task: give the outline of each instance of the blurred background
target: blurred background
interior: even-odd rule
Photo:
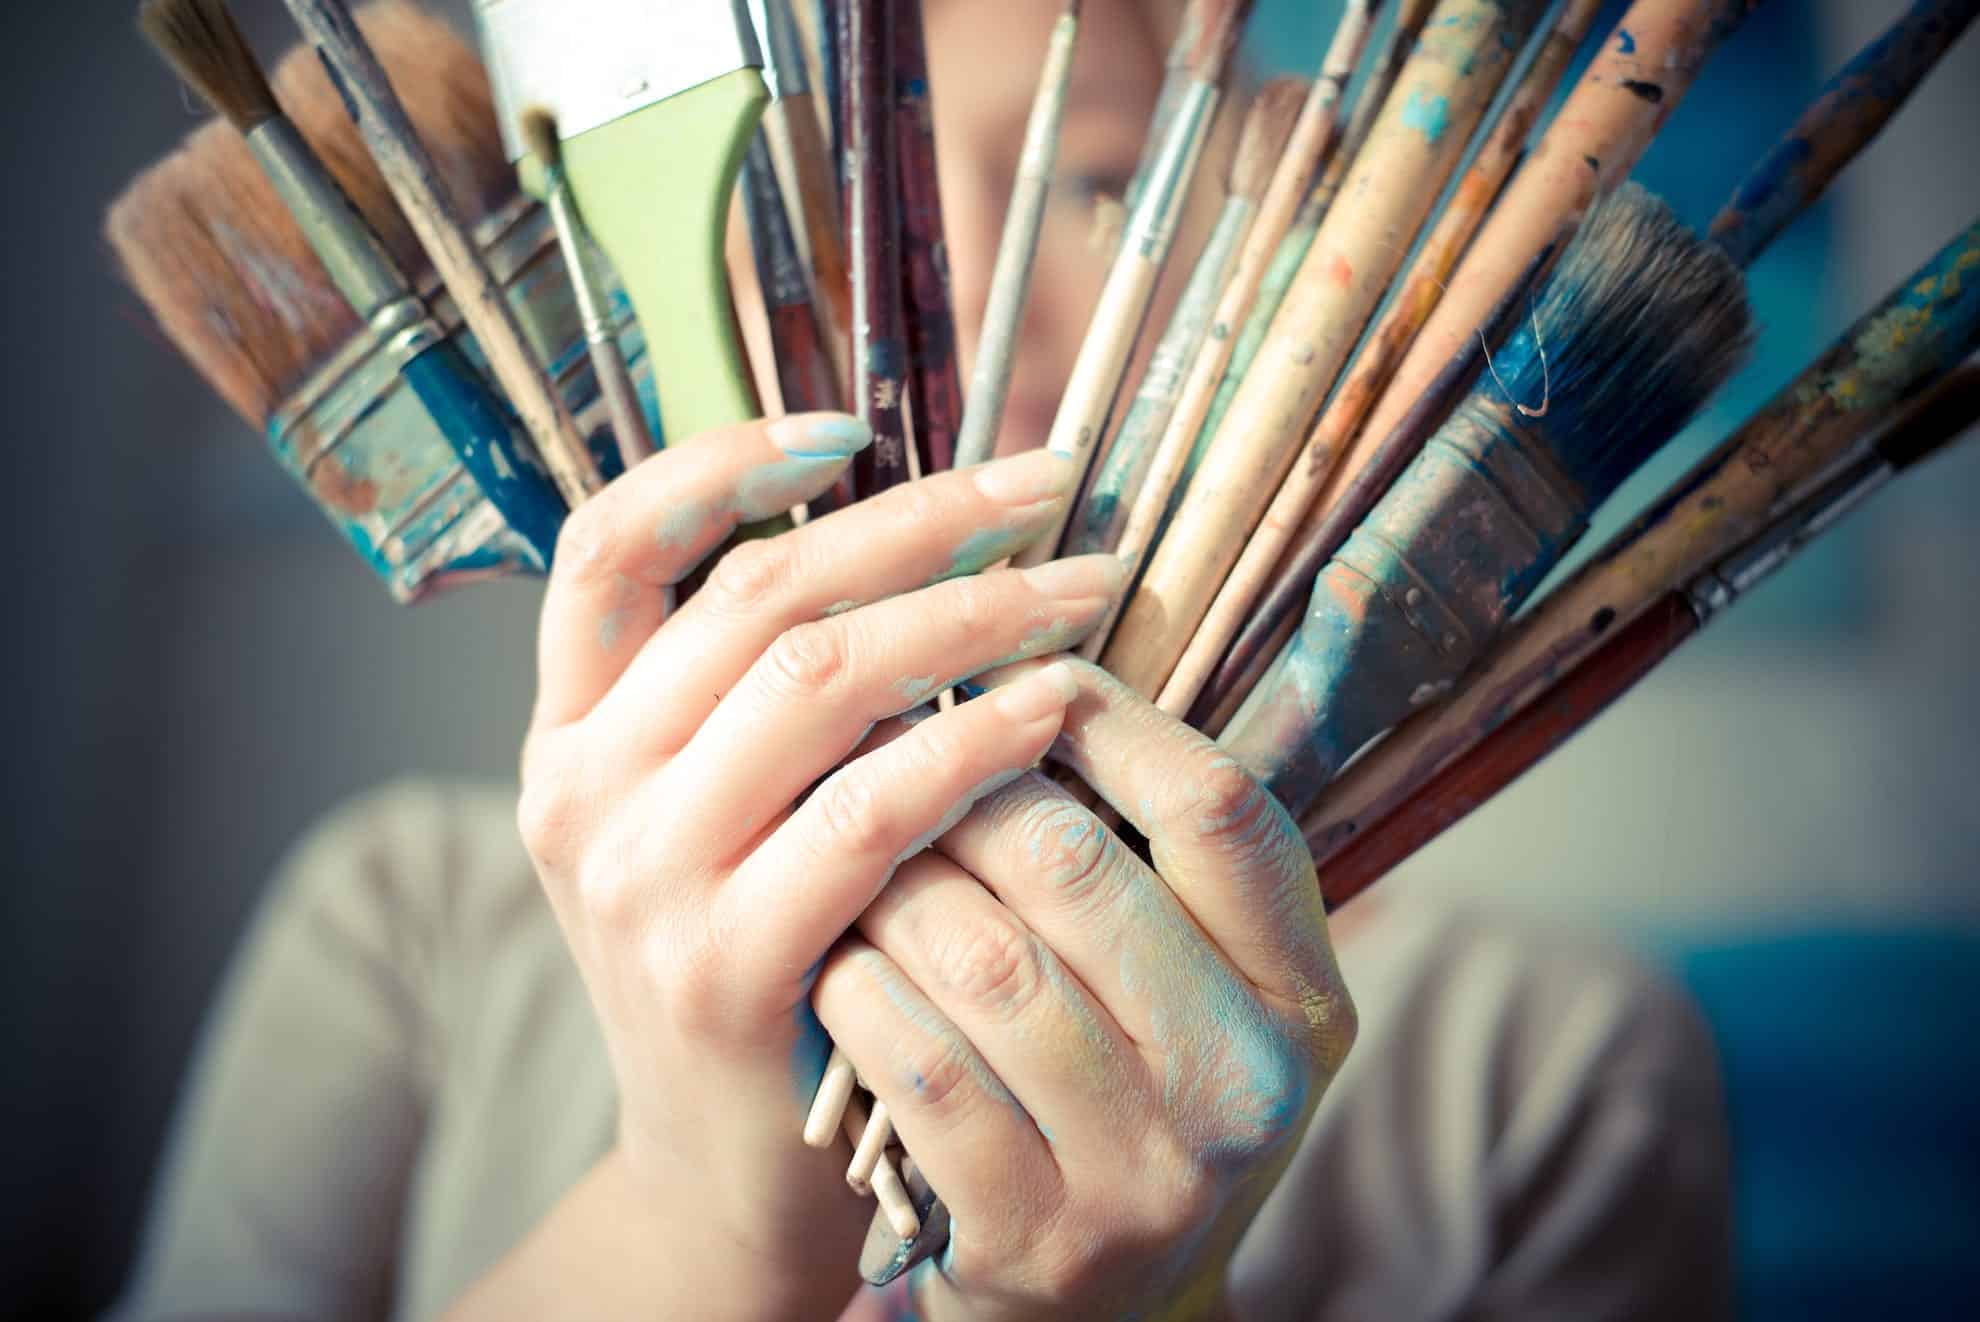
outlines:
[[[5,1125],[0,1127],[5,1311],[24,1317],[82,1317],[106,1305],[120,1280],[174,1093],[203,1008],[273,863],[305,825],[346,796],[403,773],[510,777],[531,687],[535,589],[522,583],[478,588],[410,612],[394,606],[243,428],[170,352],[115,276],[98,235],[100,212],[126,181],[199,121],[189,101],[135,37],[126,0],[75,0],[14,12],[7,105],[6,362],[12,501],[6,583],[11,703],[4,936]],[[1384,885],[1388,893],[1461,897],[1606,931],[1667,963],[1705,1003],[1725,1056],[1738,1147],[1743,1301],[1748,1316],[1921,1312],[1980,1297],[1980,1134],[1970,1104],[1980,1072],[1967,1028],[1980,988],[1980,703],[1973,680],[1980,641],[1980,445],[1969,444],[1898,486],[1726,619],[1574,743]],[[1765,333],[1752,366],[1621,504],[1644,500],[1980,210],[1980,38],[1970,32],[1823,205],[1763,259],[1751,276]],[[1699,226],[1835,67],[1904,8],[1893,0],[1770,0],[1718,54],[1637,174]],[[1264,0],[1250,43],[1257,72],[1312,71],[1339,5]],[[287,39],[280,6],[240,5],[264,51]]]

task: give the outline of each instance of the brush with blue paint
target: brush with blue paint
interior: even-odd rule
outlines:
[[[1684,423],[1741,360],[1751,334],[1743,278],[1727,257],[1683,228],[1661,201],[1632,184],[1599,202],[1537,300],[1531,320],[1489,361],[1487,374],[1319,575],[1301,629],[1233,719],[1220,741],[1290,806],[1302,809],[1356,752],[1380,733],[1442,696],[1483,652],[1585,528],[1591,511]]]
[[[403,382],[414,392],[479,490],[530,548],[535,569],[548,564],[564,509],[544,475],[538,472],[508,408],[434,316],[403,268],[319,155],[283,111],[260,65],[238,30],[224,0],[146,0],[138,12],[143,32],[174,69],[235,128],[327,277],[374,342],[387,346]],[[327,450],[309,459],[312,494],[336,504],[326,493],[343,492],[354,502],[367,486],[376,502],[381,481]],[[246,412],[258,422],[273,414],[272,393]],[[134,244],[125,250],[127,268],[145,260]],[[295,367],[268,383],[279,389]],[[311,354],[298,349],[296,368]],[[255,230],[243,220],[239,236]],[[387,549],[375,546],[374,562]]]

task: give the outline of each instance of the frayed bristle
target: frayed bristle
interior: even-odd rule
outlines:
[[[139,27],[179,76],[243,134],[280,113],[274,94],[256,56],[240,32],[224,0],[143,0],[138,12]]]
[[[141,174],[109,209],[104,231],[125,276],[170,338],[218,394],[254,426],[262,427],[281,402],[358,332],[357,321],[236,131],[211,123],[189,136],[179,149]],[[517,185],[501,144],[486,76],[474,50],[443,21],[406,2],[366,6],[359,19],[465,219],[476,221],[514,198]],[[303,46],[284,58],[272,81],[292,118],[405,271],[423,276],[430,264],[373,163],[313,50]]]
[[[1244,121],[1230,171],[1229,190],[1232,195],[1255,201],[1262,196],[1282,155],[1311,88],[1309,80],[1295,76],[1281,76],[1268,81],[1255,96]]]
[[[1752,340],[1751,317],[1741,273],[1721,249],[1694,236],[1659,198],[1631,182],[1595,204],[1526,319],[1491,360],[1491,369],[1464,407],[1502,415],[1509,403],[1526,413],[1515,421],[1544,437],[1567,474],[1581,486],[1591,506],[1602,501],[1678,430],[1743,360]]]
[[[553,114],[543,107],[530,107],[522,112],[519,118],[520,136],[527,149],[546,170],[553,170],[559,165],[561,158],[561,146],[556,121]]]

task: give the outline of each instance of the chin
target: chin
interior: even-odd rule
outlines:
[[[1027,399],[1013,399],[1007,407],[994,451],[995,457],[1005,457],[1043,446],[1048,438],[1054,412],[1054,403],[1039,398]]]

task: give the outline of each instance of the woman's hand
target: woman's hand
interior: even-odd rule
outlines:
[[[942,688],[994,665],[1066,648],[1092,626],[1121,587],[1118,563],[1104,556],[977,574],[1032,539],[1064,508],[1073,476],[1068,462],[1042,451],[906,486],[779,536],[734,546],[671,617],[664,597],[741,523],[768,517],[827,489],[871,434],[850,417],[813,415],[733,428],[660,453],[575,513],[565,528],[542,614],[539,696],[524,753],[519,822],[601,1022],[621,1096],[618,1188],[645,1202],[666,1229],[652,1249],[703,1290],[696,1316],[722,1315],[709,1282],[748,1283],[759,1315],[833,1314],[849,1293],[867,1209],[844,1187],[844,1154],[801,1147],[800,1126],[828,1051],[809,1000],[821,961],[895,872],[982,794],[1034,765],[1058,733],[1075,685],[1063,664],[947,713],[889,723]]]
[[[949,1254],[912,1277],[917,1315],[931,1321],[1006,1319],[1214,1316],[1231,1252],[1286,1163],[1355,1032],[1352,1007],[1338,977],[1312,864],[1293,822],[1244,770],[1202,736],[1165,716],[1102,672],[1084,665],[1058,754],[1150,840],[1151,869],[1069,794],[1034,772],[995,792],[927,853],[907,862],[828,961],[813,996],[822,1021],[890,1111],[899,1134],[954,1218]]]

